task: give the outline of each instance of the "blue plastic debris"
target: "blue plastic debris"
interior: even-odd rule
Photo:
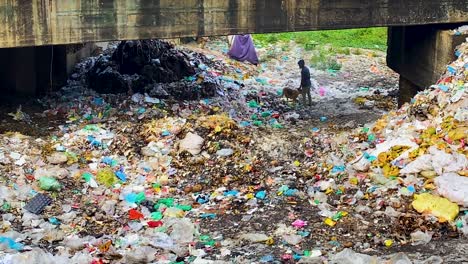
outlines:
[[[195,198],[197,199],[195,199],[197,203],[202,204],[207,203],[209,201],[209,197],[204,195],[199,195],[199,196]]]
[[[266,191],[264,190],[257,192],[255,196],[256,198],[261,199],[262,199],[262,200],[266,198]]]
[[[98,106],[102,106],[104,103],[104,99],[99,97],[95,97],[93,101],[94,104]]]
[[[452,74],[456,74],[457,72],[457,71],[454,67],[450,66],[447,66],[447,68],[448,72]]]
[[[88,142],[93,146],[98,147],[102,146],[102,143],[99,141],[93,136],[89,135],[87,138]]]
[[[240,127],[248,127],[252,124],[250,122],[246,121],[241,121],[240,123]]]
[[[124,173],[122,169],[116,172],[115,171],[115,175],[123,182],[126,182],[127,178],[126,174]]]
[[[345,170],[345,166],[343,165],[336,165],[332,168],[331,172],[334,173],[344,172]]]
[[[274,261],[274,257],[271,255],[265,255],[267,256],[263,256],[260,260],[261,263],[267,263],[272,262]]]
[[[18,250],[18,251],[23,249],[24,247],[25,246],[21,243],[19,243],[8,237],[0,236],[0,243],[2,244],[6,244],[9,248],[14,250]]]
[[[107,165],[113,165],[114,161],[111,157],[105,156],[107,157],[103,157],[101,162]]]
[[[204,213],[200,215],[201,218],[206,219],[214,219],[216,218],[216,214],[212,213]]]
[[[326,122],[328,119],[328,118],[323,116],[321,117],[320,118],[321,123],[322,122]]]
[[[130,193],[126,195],[125,196],[124,198],[126,202],[131,203],[136,203],[137,196],[138,195],[134,193]]]
[[[49,222],[54,225],[59,225],[62,223],[55,217],[51,217],[50,219],[49,217]]]
[[[229,190],[231,191],[226,191],[224,192],[224,196],[237,196],[238,193],[240,193],[236,190]]]
[[[375,156],[371,155],[366,152],[364,152],[363,157],[369,161],[371,162],[376,160],[378,158]]]
[[[299,191],[296,189],[289,189],[285,191],[284,194],[286,196],[293,196]]]
[[[446,92],[450,89],[449,88],[448,86],[439,84],[438,86],[440,90],[441,90],[445,92]]]

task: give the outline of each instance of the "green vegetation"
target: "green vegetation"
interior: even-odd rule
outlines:
[[[261,46],[267,46],[271,44],[278,44],[275,49],[267,49],[266,59],[276,58],[280,56],[282,52],[290,50],[290,41],[293,41],[301,46],[311,54],[310,61],[310,65],[318,69],[324,70],[339,71],[342,66],[337,59],[338,54],[348,55],[352,54],[357,55],[361,55],[365,53],[362,49],[369,49],[374,51],[370,52],[369,56],[378,57],[377,50],[381,51],[385,51],[387,47],[387,28],[367,28],[365,29],[333,30],[325,31],[296,32],[290,33],[264,34],[260,34],[254,35],[255,44]]]
[[[310,51],[311,55],[310,60],[310,65],[317,69],[324,70],[328,70],[339,71],[342,66],[338,61],[336,57],[337,54],[345,54],[351,50],[347,49],[335,49],[330,46],[320,46],[314,50]]]
[[[322,31],[297,32],[287,33],[265,34],[257,34],[253,36],[256,44],[263,46],[280,42],[288,42],[292,40],[299,44],[303,45],[306,50],[314,49],[316,46],[325,45],[330,45],[335,48],[354,48],[371,49],[385,51],[387,47],[387,28],[367,28],[363,29],[334,30]]]

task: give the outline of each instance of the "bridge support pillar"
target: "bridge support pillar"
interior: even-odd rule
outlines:
[[[0,88],[2,93],[19,95],[24,96],[34,96],[43,94],[49,91],[55,90],[65,84],[69,74],[71,73],[76,63],[83,58],[91,55],[95,45],[87,44],[81,44],[79,45],[64,45],[0,49]]]
[[[387,60],[389,67],[400,74],[400,92],[399,103],[400,105],[411,100],[416,93],[428,87],[436,82],[446,69],[446,65],[456,59],[454,51],[457,46],[462,43],[468,35],[455,35],[450,29],[458,27],[454,25],[425,25],[423,26],[406,26],[390,27],[389,32]]]

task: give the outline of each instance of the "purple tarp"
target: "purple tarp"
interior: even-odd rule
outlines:
[[[247,61],[253,64],[257,65],[258,63],[258,58],[251,35],[236,35],[233,42],[232,46],[228,54],[231,58],[240,61]]]

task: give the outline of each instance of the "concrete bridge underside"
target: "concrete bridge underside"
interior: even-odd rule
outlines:
[[[76,60],[89,54],[89,46],[82,43],[116,40],[210,36],[249,33],[263,33],[355,28],[385,26],[389,27],[389,53],[387,58],[389,66],[402,75],[401,90],[405,100],[419,89],[432,83],[444,69],[444,65],[454,59],[453,48],[465,39],[446,30],[468,22],[468,0],[62,0],[58,1],[34,0],[0,0],[0,80],[2,91],[33,95],[42,93],[51,86],[60,87]]]
[[[114,40],[162,38],[175,38],[193,36],[208,36],[247,33],[281,32],[387,26],[401,26],[466,22],[468,14],[468,0],[64,0],[58,1],[32,0],[0,0],[0,47],[14,47],[65,44]]]

